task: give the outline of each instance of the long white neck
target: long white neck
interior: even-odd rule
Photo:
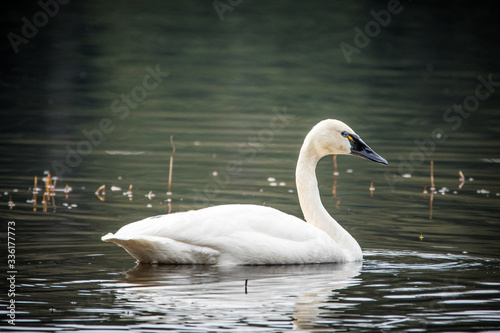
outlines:
[[[300,151],[296,171],[296,184],[300,205],[306,221],[316,227],[324,231],[337,242],[341,248],[354,253],[361,253],[361,249],[356,241],[338,222],[333,219],[324,207],[321,202],[315,170],[318,162],[323,156],[319,153],[314,148],[311,138],[307,137]]]

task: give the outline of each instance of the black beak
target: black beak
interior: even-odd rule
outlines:
[[[376,162],[386,165],[389,163],[385,159],[373,151],[359,136],[355,134],[350,134],[345,131],[341,134],[348,139],[351,145],[351,154]]]

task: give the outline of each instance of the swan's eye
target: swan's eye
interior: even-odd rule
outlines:
[[[340,134],[343,136],[347,138],[352,142],[354,141],[354,140],[353,136],[346,131],[344,131]]]
[[[355,134],[351,134],[346,131],[344,131],[341,133],[344,137],[348,138],[351,148],[359,151],[365,149],[365,144],[360,140],[359,136]]]

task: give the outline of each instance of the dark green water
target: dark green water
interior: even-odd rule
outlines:
[[[34,2],[16,5],[0,14],[4,35],[1,54],[0,192],[2,264],[1,330],[40,331],[128,330],[133,331],[280,331],[291,329],[310,331],[352,330],[369,331],[480,331],[500,329],[500,218],[500,130],[499,13],[488,6],[461,2],[449,5],[407,0],[394,7],[386,2],[331,3],[319,2],[236,2],[220,17],[211,2],[196,1],[131,3],[86,1],[61,4],[44,26],[40,5]],[[351,126],[371,147],[390,162],[386,167],[353,157],[339,155],[335,194],[332,158],[326,158],[319,162],[317,173],[324,206],[356,238],[364,250],[365,261],[359,264],[258,267],[136,266],[133,258],[120,248],[100,241],[101,236],[133,221],[168,212],[167,190],[172,134],[175,142],[171,210],[175,212],[228,203],[264,204],[301,217],[293,176],[301,141],[313,125],[324,118],[338,118]],[[43,212],[41,192],[34,210],[32,198],[34,176],[42,189],[46,170],[57,177],[55,201]],[[14,48],[8,38],[10,31],[23,38],[23,15],[32,23],[34,14],[40,26],[36,34]],[[15,267],[8,267],[9,231],[15,234]],[[431,187],[430,161],[434,161],[434,180],[437,194],[422,194]],[[8,322],[10,301],[15,300],[15,326]],[[363,30],[368,23],[370,37],[356,37],[355,26]],[[94,194],[101,185],[106,185],[105,202]],[[11,274],[15,276],[15,296],[9,296]],[[340,45],[357,49],[346,58]],[[67,183],[72,189],[67,200],[62,191]],[[375,24],[372,9],[386,27]],[[459,170],[466,176],[460,188]],[[371,197],[369,188],[372,181],[376,189]],[[132,201],[126,194],[132,184]],[[15,206],[9,209],[9,196]]]

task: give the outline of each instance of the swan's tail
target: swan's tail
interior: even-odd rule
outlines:
[[[101,237],[101,240],[107,242],[113,242],[112,238],[113,240],[114,238],[112,237],[114,237],[113,233],[109,233]]]
[[[112,242],[122,247],[139,262],[144,263],[171,264],[217,264],[219,257],[219,251],[206,247],[199,246],[177,241],[169,238],[145,235],[141,236],[122,236],[118,234],[109,233],[101,237],[102,241]]]

